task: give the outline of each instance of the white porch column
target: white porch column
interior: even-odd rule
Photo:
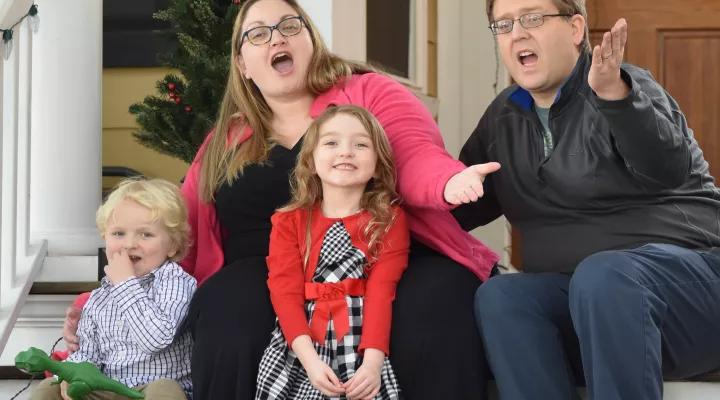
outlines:
[[[102,36],[103,2],[98,0],[37,0],[41,22],[39,32],[33,40],[33,61],[31,140],[31,187],[30,212],[31,238],[36,239],[48,239],[48,255],[97,255],[97,249],[102,243],[94,221],[95,213],[101,201],[102,168],[101,143],[102,127],[101,108],[102,72]]]

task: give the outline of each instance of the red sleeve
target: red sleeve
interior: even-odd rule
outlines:
[[[193,277],[197,259],[198,236],[199,216],[198,210],[199,202],[199,195],[197,187],[200,169],[200,155],[205,144],[204,143],[195,159],[191,165],[186,175],[181,188],[182,193],[185,199],[188,210],[188,222],[191,228],[190,237],[190,246],[184,259],[179,263],[184,270]]]
[[[383,249],[374,265],[370,267],[364,300],[363,323],[363,330],[359,350],[362,354],[366,348],[373,348],[383,351],[387,356],[389,352],[390,331],[392,318],[392,304],[395,298],[397,284],[408,264],[408,259],[410,239],[406,218],[404,213],[400,208],[393,224],[383,240]]]
[[[405,204],[420,207],[449,210],[454,207],[443,199],[445,186],[452,176],[466,168],[464,164],[456,160],[446,151],[442,137],[437,124],[427,108],[413,93],[398,82],[388,77],[377,74],[365,74],[364,99],[365,105],[378,120],[386,132],[392,147],[398,171],[398,190]]]
[[[72,305],[73,307],[82,308],[84,307],[88,300],[91,294],[91,292],[87,292],[80,294],[75,300]]]
[[[305,312],[304,279],[302,261],[298,240],[297,226],[294,212],[287,213],[275,213],[271,219],[272,227],[270,238],[269,254],[267,261],[269,272],[268,284],[272,303],[279,321],[280,327],[290,347],[294,339],[303,334],[311,335]]]

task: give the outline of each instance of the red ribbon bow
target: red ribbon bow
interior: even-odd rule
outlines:
[[[306,300],[316,300],[314,312],[310,323],[311,337],[319,344],[324,345],[328,324],[332,314],[336,337],[339,342],[349,330],[349,318],[347,302],[345,296],[363,296],[365,293],[366,279],[346,279],[338,283],[323,283],[313,282],[305,283],[305,296]]]

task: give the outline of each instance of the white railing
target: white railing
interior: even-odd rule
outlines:
[[[38,243],[29,243],[30,164],[31,150],[30,132],[32,73],[32,41],[33,35],[27,19],[13,28],[13,49],[8,60],[0,59],[0,154],[3,158],[0,162],[0,352],[2,352],[28,295],[31,286],[38,274],[46,254],[47,241],[43,240]],[[10,8],[23,7],[27,11],[33,1],[16,1]],[[0,20],[6,19],[7,15],[0,15]]]

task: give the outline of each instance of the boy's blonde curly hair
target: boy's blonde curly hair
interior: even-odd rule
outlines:
[[[120,182],[114,189],[96,212],[96,222],[104,240],[107,227],[107,223],[114,209],[123,201],[127,199],[132,200],[151,210],[153,221],[161,220],[167,231],[177,252],[170,260],[177,262],[184,258],[190,245],[190,228],[188,222],[188,212],[185,200],[178,186],[164,179],[129,178]]]

